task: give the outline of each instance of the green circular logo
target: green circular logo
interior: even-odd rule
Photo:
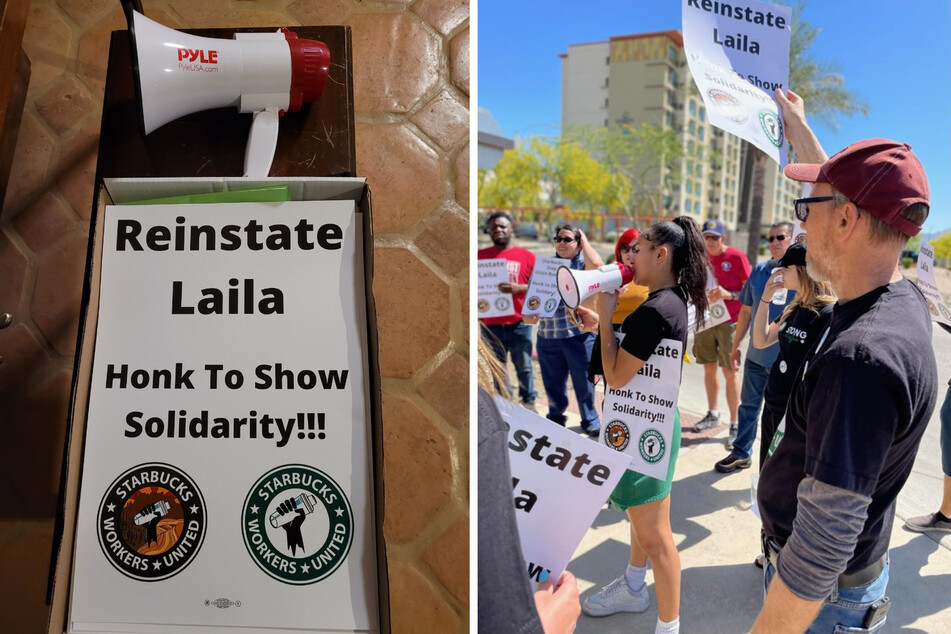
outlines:
[[[650,463],[655,463],[661,460],[664,456],[666,452],[665,442],[662,434],[657,429],[648,429],[640,436],[639,443],[639,453],[644,460]]]
[[[266,574],[281,582],[294,585],[312,584],[326,578],[335,572],[346,558],[353,540],[353,519],[349,501],[337,483],[322,471],[307,465],[284,465],[264,474],[252,487],[242,507],[242,531],[246,547],[253,560]]]
[[[777,148],[781,146],[784,141],[784,134],[782,121],[778,114],[767,109],[761,109],[759,112],[759,119],[763,130],[770,142]]]

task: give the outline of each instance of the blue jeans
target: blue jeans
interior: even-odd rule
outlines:
[[[883,632],[887,617],[870,629],[861,627],[870,605],[885,596],[889,572],[889,563],[886,559],[885,567],[879,577],[866,585],[855,588],[845,589],[834,588],[831,596],[826,600],[806,634],[845,634],[873,632]],[[764,587],[767,592],[776,570],[768,561],[764,567]]]
[[[537,396],[533,383],[533,372],[531,363],[532,353],[532,326],[521,321],[516,324],[506,325],[483,325],[492,336],[485,338],[495,355],[504,366],[507,361],[508,354],[510,354],[514,365],[519,386],[517,390],[522,404],[533,404]],[[512,393],[510,384],[507,390]]]
[[[755,441],[760,412],[763,404],[765,388],[770,371],[770,367],[751,361],[747,358],[744,365],[744,373],[741,391],[740,404],[738,411],[738,432],[737,437],[733,444],[732,454],[744,459],[750,459],[752,446]]]
[[[573,337],[557,339],[550,339],[539,336],[536,342],[539,363],[544,386],[549,402],[548,418],[562,425],[566,424],[564,414],[569,404],[567,382],[570,375],[582,418],[582,426],[585,430],[593,423],[598,423],[598,416],[594,403],[594,387],[587,377],[587,370],[594,342],[594,334],[584,333]]]

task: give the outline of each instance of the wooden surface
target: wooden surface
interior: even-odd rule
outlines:
[[[147,136],[143,135],[134,82],[130,37],[127,31],[112,32],[99,150],[97,181],[110,177],[241,176],[248,133],[253,115],[240,113],[233,107],[194,113],[164,125]],[[330,76],[322,98],[311,104],[305,104],[299,112],[286,114],[280,122],[278,143],[269,176],[353,176],[356,170],[354,132],[350,28],[343,26],[289,27],[300,38],[322,41],[329,47],[331,57]],[[185,31],[194,35],[231,39],[236,29],[204,29]],[[241,31],[274,31],[275,27],[247,29]]]
[[[21,47],[29,6],[28,0],[0,0],[0,209],[5,195],[28,85],[30,73],[30,63]]]

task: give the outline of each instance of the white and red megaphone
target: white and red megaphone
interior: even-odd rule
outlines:
[[[559,294],[568,308],[575,309],[584,301],[596,293],[601,292],[613,291],[633,281],[634,273],[633,268],[621,263],[612,263],[593,270],[574,270],[564,266],[558,268],[556,277]]]
[[[166,27],[131,9],[128,13],[142,119],[145,135],[173,120],[194,112],[223,107],[237,107],[241,113],[254,113],[245,156],[245,176],[267,177],[277,142],[279,117],[285,112],[298,111],[303,104],[319,100],[324,90],[329,76],[330,56],[328,47],[323,42],[301,39],[286,29],[265,33],[236,33],[233,40],[192,36]]]

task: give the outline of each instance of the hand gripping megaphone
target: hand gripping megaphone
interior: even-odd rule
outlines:
[[[328,47],[323,42],[301,39],[285,28],[269,33],[236,33],[233,40],[188,35],[162,25],[128,8],[129,29],[132,35],[136,83],[145,135],[169,122],[193,112],[231,106],[237,107],[241,113],[254,113],[244,163],[245,176],[267,177],[277,143],[279,117],[286,112],[299,111],[303,103],[317,101],[322,95],[329,76],[330,56]]]
[[[612,263],[593,270],[576,270],[563,266],[558,269],[556,278],[559,294],[568,308],[575,309],[584,301],[596,293],[615,290],[631,282],[634,276],[633,268],[621,263]]]

